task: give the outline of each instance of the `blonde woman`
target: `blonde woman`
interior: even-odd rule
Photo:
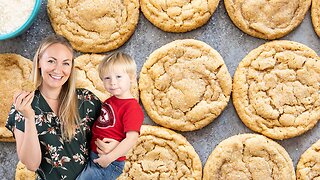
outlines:
[[[99,99],[89,91],[84,89],[76,89],[75,84],[75,74],[73,58],[73,50],[70,44],[64,37],[57,35],[53,35],[48,37],[42,42],[35,55],[33,61],[33,81],[37,88],[34,92],[19,92],[14,95],[14,102],[9,115],[6,127],[13,132],[16,140],[17,153],[20,160],[29,170],[36,171],[39,179],[75,179],[82,170],[87,162],[91,135],[91,127],[94,121],[100,114],[101,103]],[[107,152],[119,143],[105,138],[105,143],[100,140],[96,141],[97,146],[97,151],[102,154]]]

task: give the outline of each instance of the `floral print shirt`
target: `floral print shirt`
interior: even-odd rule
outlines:
[[[74,180],[82,170],[87,162],[89,155],[89,148],[91,136],[91,127],[94,121],[100,115],[101,104],[100,100],[90,91],[83,89],[77,89],[77,93],[79,113],[81,120],[79,127],[77,128],[75,137],[70,141],[63,140],[61,134],[61,124],[60,120],[50,107],[39,91],[35,91],[35,95],[32,103],[32,107],[35,112],[35,121],[41,148],[42,160],[39,168],[37,171],[38,179],[70,179]],[[6,126],[9,130],[13,131],[13,127],[14,127],[24,132],[24,118],[12,105],[9,115]]]

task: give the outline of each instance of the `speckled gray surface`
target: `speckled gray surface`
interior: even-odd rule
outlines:
[[[164,32],[152,25],[141,13],[138,25],[135,32],[125,45],[119,48],[133,56],[137,62],[139,72],[146,59],[153,51],[162,46],[177,39],[181,39],[192,38],[206,42],[221,54],[224,59],[230,73],[233,75],[238,64],[246,54],[267,41],[247,35],[238,29],[230,20],[224,6],[223,1],[220,1],[218,8],[207,24],[202,27],[190,32],[180,34]],[[252,132],[242,122],[237,115],[231,100],[227,107],[219,117],[207,126],[200,130],[182,133],[194,147],[204,165],[211,152],[218,143],[231,136],[241,133]],[[46,10],[46,6],[47,2],[43,0],[41,10],[36,20],[27,32],[16,38],[4,41],[0,41],[0,53],[15,53],[20,54],[27,58],[32,59],[41,39],[49,34],[53,33]],[[320,128],[318,123],[313,129],[298,137],[281,141],[277,141],[286,149],[293,160],[295,167],[301,154],[310,146],[320,138]],[[310,14],[309,10],[307,14],[300,26],[288,35],[281,39],[297,41],[306,45],[320,54],[320,40],[313,31]],[[18,160],[14,143],[0,143],[0,179],[14,179],[15,167]],[[154,124],[146,114],[144,124]],[[82,53],[76,53],[77,56]]]

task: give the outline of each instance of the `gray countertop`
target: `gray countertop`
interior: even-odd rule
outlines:
[[[249,52],[265,42],[264,40],[249,36],[238,29],[230,20],[227,13],[222,0],[221,0],[217,9],[207,24],[195,30],[185,33],[167,33],[155,27],[140,12],[140,17],[138,25],[132,37],[119,49],[128,53],[133,56],[137,63],[139,72],[146,59],[153,51],[166,44],[174,40],[191,38],[203,41],[211,46],[221,54],[232,77],[238,64]],[[228,137],[238,134],[253,132],[245,126],[239,118],[235,110],[231,100],[230,100],[227,107],[220,116],[207,126],[199,130],[190,132],[185,132],[181,133],[194,147],[204,165],[208,157],[217,144]],[[4,41],[0,41],[0,53],[17,53],[27,58],[32,59],[41,39],[54,32],[50,24],[46,10],[47,1],[43,0],[41,10],[36,20],[27,32],[13,39]],[[320,138],[320,127],[318,123],[314,128],[308,131],[301,136],[277,142],[281,144],[287,151],[292,159],[295,167],[301,154],[315,142]],[[302,43],[311,48],[320,55],[320,39],[314,32],[311,21],[310,12],[309,10],[305,18],[299,27],[290,34],[280,39],[291,40]],[[17,156],[15,143],[0,143],[0,175],[1,179],[14,179],[16,165],[18,160]],[[156,125],[146,114],[144,124],[149,124]],[[78,51],[75,56],[82,55]]]

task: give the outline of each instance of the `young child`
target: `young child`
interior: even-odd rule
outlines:
[[[133,59],[128,54],[117,52],[106,56],[100,64],[98,69],[100,78],[103,82],[105,89],[113,95],[103,103],[101,113],[100,115],[93,125],[92,130],[91,151],[90,156],[90,160],[87,165],[77,179],[81,180],[96,179],[94,180],[103,179],[116,179],[121,174],[124,167],[125,154],[134,146],[138,139],[140,128],[143,122],[143,112],[137,100],[132,95],[130,91],[131,85],[132,83],[136,83],[136,65]],[[110,152],[104,152],[107,154],[100,155],[97,147],[95,141],[104,139],[109,138],[114,139],[121,142],[114,147],[110,148]]]

